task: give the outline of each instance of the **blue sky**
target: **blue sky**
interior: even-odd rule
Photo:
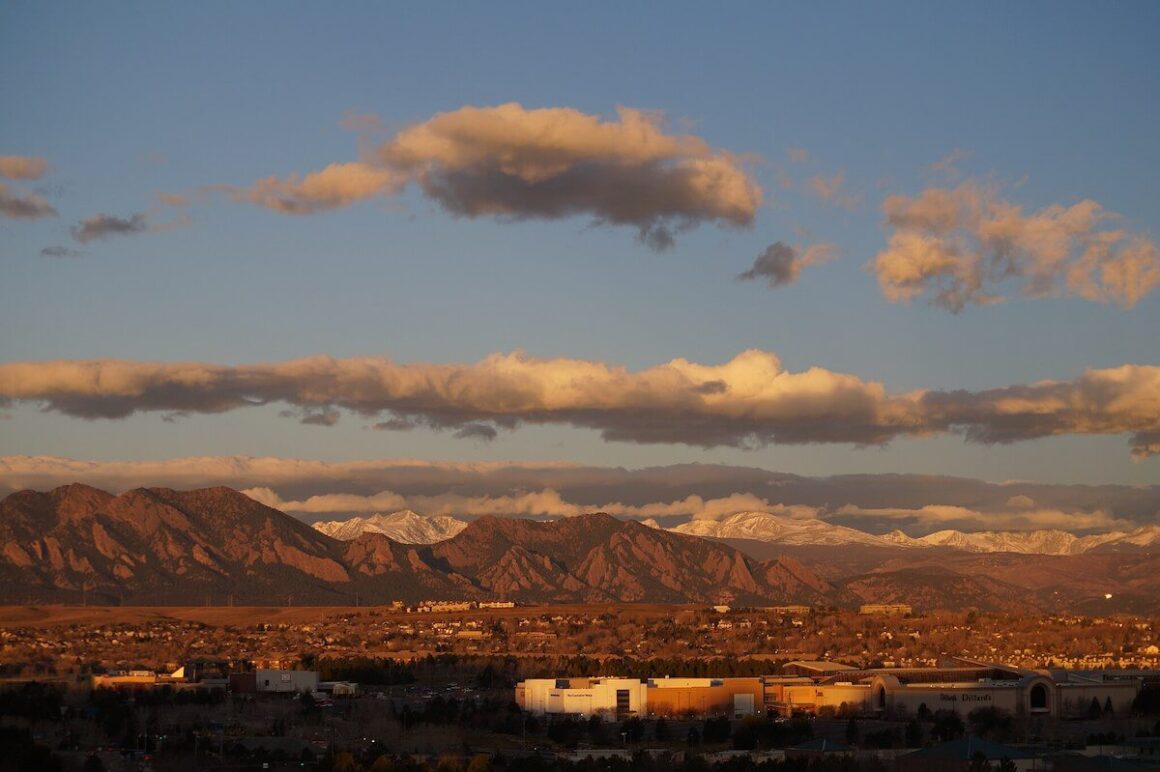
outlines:
[[[1154,40],[1160,13],[1155,3],[863,4],[596,6],[315,4],[16,3],[0,8],[0,155],[44,157],[53,169],[39,181],[8,185],[41,192],[60,215],[34,220],[0,219],[0,362],[104,358],[239,365],[309,356],[386,356],[400,362],[472,363],[498,351],[593,360],[640,370],[678,358],[718,365],[749,347],[775,353],[792,372],[816,366],[884,384],[886,391],[983,389],[1078,377],[1085,369],[1160,362],[1160,292],[1149,292],[1130,309],[1068,295],[969,306],[956,315],[927,302],[889,303],[868,265],[888,243],[882,201],[968,180],[982,180],[1028,211],[1091,199],[1118,215],[1112,226],[1154,240],[1160,233],[1159,57]],[[164,207],[156,195],[306,172],[358,157],[359,136],[338,126],[347,111],[379,115],[387,129],[375,142],[439,113],[511,102],[532,108],[565,107],[613,121],[617,106],[663,111],[667,133],[689,133],[740,157],[765,197],[747,229],[705,222],[659,253],[638,242],[633,227],[594,225],[590,216],[520,221],[455,217],[417,189],[309,216],[288,215],[213,195],[186,209]],[[353,415],[324,428],[279,418],[280,405],[163,421],[154,411],[115,421],[78,419],[17,401],[0,424],[0,454],[50,454],[93,459],[249,454],[314,458],[553,459],[634,467],[685,461],[727,462],[808,474],[895,471],[1054,481],[1156,483],[1160,460],[1131,461],[1124,434],[1078,434],[1002,445],[966,444],[958,435],[896,439],[884,449],[846,444],[769,445],[751,450],[605,441],[594,430],[554,424],[501,432],[493,442],[454,438],[452,431],[377,432]],[[735,280],[770,243],[833,243],[842,255],[780,288]],[[75,244],[69,227],[99,212],[124,218],[140,211],[157,223],[189,218],[184,227]],[[809,192],[808,178],[842,173],[856,205],[838,206]],[[929,166],[959,148],[958,179],[945,180]],[[72,258],[41,258],[39,250],[58,244],[84,253]],[[790,148],[808,150],[808,162],[790,161]]]

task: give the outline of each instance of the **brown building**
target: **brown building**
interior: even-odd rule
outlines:
[[[650,678],[647,685],[647,711],[651,714],[661,716],[705,715],[723,715],[734,717],[764,714],[764,687],[761,677],[747,678]]]

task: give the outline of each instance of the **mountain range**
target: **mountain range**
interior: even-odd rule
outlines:
[[[449,538],[430,544],[404,544],[381,533],[364,532],[350,540],[339,540],[227,487],[180,491],[164,488],[138,488],[116,495],[76,483],[45,492],[21,491],[0,500],[0,603],[89,602],[186,605],[206,602],[331,604],[382,603],[394,600],[504,598],[527,602],[618,602],[855,605],[868,602],[910,602],[917,608],[961,608],[1072,611],[1160,611],[1160,556],[1146,544],[1126,551],[1095,549],[1074,556],[979,553],[939,546],[918,549],[850,529],[835,532],[856,541],[840,541],[796,520],[782,525],[783,544],[753,539],[778,523],[751,516],[744,538],[707,538],[595,513],[547,522],[487,516],[474,520]],[[420,516],[410,513],[391,522],[404,523]]]
[[[1080,536],[1058,529],[965,532],[951,529],[937,531],[917,538],[898,530],[878,535],[815,518],[793,518],[768,512],[754,511],[736,513],[720,519],[695,519],[668,529],[672,532],[708,538],[749,540],[773,544],[797,546],[828,546],[851,545],[868,547],[949,548],[978,553],[1010,552],[1023,554],[1074,555],[1094,550],[1109,551],[1128,551],[1160,547],[1160,525],[1147,525],[1128,531],[1116,531]],[[444,515],[426,516],[407,510],[390,514],[315,523],[313,527],[334,538],[350,540],[365,532],[381,533],[400,543],[431,544],[453,536],[467,526],[466,522]],[[643,521],[643,525],[664,529],[654,518]]]

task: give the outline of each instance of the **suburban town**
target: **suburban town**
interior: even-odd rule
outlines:
[[[563,768],[597,759],[609,765],[710,763],[749,764],[846,763],[852,769],[925,769],[910,753],[967,753],[953,744],[971,738],[974,749],[1025,769],[1075,769],[1099,756],[1153,760],[1160,744],[1160,620],[1123,616],[1022,618],[973,612],[921,614],[897,603],[843,611],[803,606],[744,608],[696,606],[545,606],[431,600],[413,605],[344,608],[207,606],[179,608],[11,607],[0,613],[0,729],[55,759],[60,768],[153,769],[308,764],[317,769],[464,768]]]

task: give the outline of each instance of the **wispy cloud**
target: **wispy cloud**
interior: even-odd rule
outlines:
[[[368,113],[362,113],[352,110],[347,110],[338,124],[345,130],[366,134],[371,133],[380,133],[386,130],[385,124],[381,117]]]
[[[942,178],[947,182],[956,182],[962,175],[957,164],[970,158],[971,153],[964,148],[956,147],[945,156],[927,166],[925,171]]]
[[[57,216],[57,211],[45,198],[35,193],[13,190],[7,184],[0,183],[0,214],[13,219],[37,219]]]
[[[136,213],[126,217],[121,217],[102,213],[84,219],[72,227],[70,232],[75,240],[83,244],[113,236],[122,236],[153,232],[168,231],[189,225],[189,218],[183,217],[170,222],[152,223],[146,213]]]
[[[807,163],[810,159],[810,154],[807,149],[800,147],[791,147],[786,150],[786,156],[788,160],[794,163]]]
[[[771,288],[789,285],[796,281],[804,267],[828,262],[838,257],[838,251],[835,245],[822,243],[808,246],[804,250],[778,241],[768,247],[756,258],[752,267],[737,277],[741,281],[749,281],[766,279]]]
[[[81,243],[86,243],[113,235],[126,235],[146,232],[149,228],[146,216],[140,212],[124,218],[105,214],[99,214],[86,218],[73,227],[71,231],[73,238]]]
[[[382,358],[337,359],[321,356],[273,364],[227,365],[109,360],[72,360],[0,364],[0,398],[41,403],[47,409],[82,418],[120,418],[140,412],[218,413],[260,404],[283,403],[309,411],[341,408],[368,418],[400,419],[480,437],[474,425],[511,429],[523,424],[554,424],[596,429],[608,440],[644,443],[676,443],[702,447],[813,443],[882,444],[895,438],[955,432],[974,442],[1001,443],[1067,434],[1132,434],[1133,453],[1141,458],[1153,453],[1160,430],[1160,366],[1128,364],[1114,368],[1088,371],[1073,380],[1047,381],[980,391],[916,391],[889,395],[881,384],[817,367],[792,373],[771,353],[749,350],[720,365],[704,365],[680,359],[635,372],[599,361],[536,358],[517,353],[492,355],[475,364],[401,364]]]
[[[852,192],[847,188],[844,169],[829,177],[819,175],[808,178],[806,182],[808,189],[822,201],[850,210],[856,209],[861,204],[861,195]]]
[[[462,107],[403,129],[359,161],[334,163],[319,171],[264,179],[246,187],[218,186],[235,198],[285,213],[311,214],[343,207],[378,196],[396,194],[409,183],[416,183],[424,194],[457,216],[518,219],[554,219],[585,214],[601,224],[636,226],[641,239],[657,249],[671,245],[677,232],[708,222],[739,226],[751,225],[763,193],[730,152],[712,148],[698,136],[667,134],[659,114],[621,107],[614,121],[568,108],[528,109],[514,102],[493,107]],[[359,129],[367,124],[359,116],[344,122]]]
[[[1027,297],[1070,295],[1097,302],[1114,302],[1128,309],[1160,285],[1160,248],[1147,236],[1107,226],[1119,218],[1090,199],[1068,206],[1054,204],[1030,213],[1002,197],[996,188],[969,180],[954,188],[928,188],[917,196],[891,196],[882,204],[888,226],[893,229],[887,246],[872,263],[885,298],[898,303],[926,295],[935,304],[957,313],[970,304],[986,305],[1008,299],[1003,287],[1014,284]]]
[[[83,252],[62,246],[50,246],[41,249],[39,254],[43,257],[58,258],[65,258],[82,256]]]

